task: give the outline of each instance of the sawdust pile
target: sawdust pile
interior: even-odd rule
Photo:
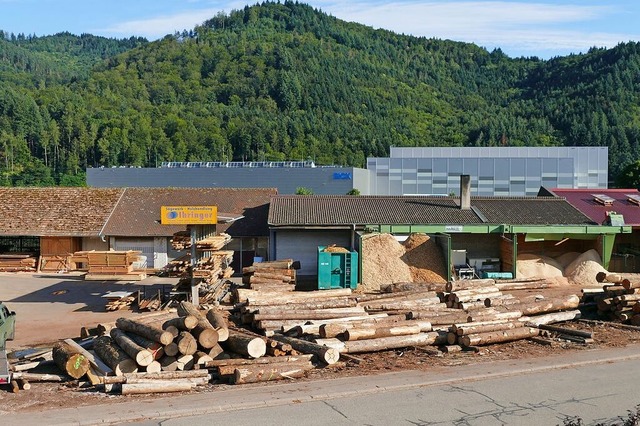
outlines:
[[[323,252],[340,253],[350,253],[350,251],[346,248],[338,246],[337,246],[334,244],[333,244],[329,246],[322,250]]]
[[[565,275],[572,283],[585,287],[602,287],[602,283],[598,283],[596,279],[597,272],[609,273],[602,265],[602,261],[600,256],[596,250],[592,249],[580,255],[564,269]]]
[[[370,234],[363,236],[362,247],[362,276],[360,289],[364,291],[378,291],[382,286],[399,282],[416,282],[445,283],[447,274],[443,255],[436,243],[425,234],[413,233],[402,243],[398,242],[391,234]]]
[[[586,287],[600,287],[603,285],[597,282],[595,278],[598,272],[603,272],[607,273],[606,269],[602,266],[602,261],[600,256],[596,250],[592,249],[582,253],[571,252],[563,254],[555,258],[536,254],[523,254],[518,256],[517,269],[517,274],[518,278],[543,278],[566,277],[570,283]]]
[[[563,269],[559,262],[552,258],[544,255],[531,254],[525,253],[527,254],[519,254],[517,258],[517,264],[516,271],[517,277],[521,279],[540,278],[563,277]]]

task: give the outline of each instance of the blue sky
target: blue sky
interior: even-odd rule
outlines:
[[[546,58],[587,51],[591,46],[612,47],[620,42],[640,41],[640,1],[636,0],[525,0],[477,1],[437,0],[426,1],[408,0],[310,0],[306,3],[338,18],[400,33],[469,42],[491,49],[499,47],[510,56],[535,56]],[[140,36],[153,40],[184,29],[191,29],[221,11],[227,12],[257,3],[253,1],[172,0],[0,0],[0,28],[8,32],[43,35],[66,31],[76,34],[86,33],[117,38]]]

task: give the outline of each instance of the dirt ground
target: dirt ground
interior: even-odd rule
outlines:
[[[67,277],[42,277],[10,275],[0,277],[0,298],[18,313],[17,339],[9,343],[9,350],[38,346],[59,339],[79,336],[81,326],[94,326],[101,322],[112,321],[121,316],[134,316],[139,314],[128,310],[104,313],[104,299],[100,297],[104,292],[127,288],[136,288],[136,284],[124,283],[90,283]],[[525,359],[564,353],[568,356],[577,351],[601,348],[621,347],[640,342],[640,331],[621,329],[608,324],[575,321],[562,326],[594,332],[594,343],[587,345],[558,341],[553,347],[541,345],[527,340],[481,347],[478,352],[467,352],[434,354],[435,347],[402,349],[356,355],[356,359],[344,360],[333,366],[311,370],[303,380],[311,380],[366,375],[412,369],[424,370],[509,359]],[[56,408],[77,407],[136,399],[143,400],[157,398],[164,395],[138,396],[126,396],[106,394],[81,382],[70,382],[65,384],[47,383],[33,383],[30,390],[13,393],[6,387],[0,387],[0,414],[14,412],[37,412]],[[226,384],[211,384],[193,392],[218,392],[232,385]],[[552,289],[553,294],[563,294],[580,290],[575,288]],[[149,288],[164,284],[159,282],[148,282]],[[524,294],[535,294],[537,291],[528,291]],[[55,367],[49,372],[57,372]]]

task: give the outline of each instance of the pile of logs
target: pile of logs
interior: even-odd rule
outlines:
[[[617,320],[623,323],[628,323],[636,326],[640,325],[640,275],[634,274],[628,274],[624,275],[612,273],[606,274],[601,272],[596,275],[596,281],[603,283],[602,289],[587,289],[583,290],[583,301],[587,302],[594,302],[597,307],[597,315],[601,318],[611,320]]]
[[[243,268],[243,283],[248,285],[252,290],[281,291],[294,291],[296,284],[296,270],[292,268],[293,263],[292,259],[279,260],[254,263],[252,266]]]
[[[513,286],[518,289],[538,289],[557,285],[543,280],[520,281],[512,280],[507,283],[497,283],[492,279],[454,281],[447,284],[445,291],[437,291],[438,287],[425,284],[409,286],[392,293],[366,294],[352,294],[349,289],[302,292],[272,291],[260,291],[238,288],[234,293],[242,322],[273,338],[279,338],[280,334],[294,336],[336,349],[342,353],[355,353],[376,351],[410,346],[443,345],[478,346],[528,338],[539,334],[538,326],[558,321],[580,318],[579,304],[581,299],[575,295],[547,299],[540,295],[516,296],[504,293],[499,286],[506,288]]]

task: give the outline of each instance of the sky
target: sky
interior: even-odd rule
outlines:
[[[407,0],[300,0],[339,19],[363,24],[375,28],[382,28],[402,34],[474,43],[489,50],[499,48],[510,57],[535,56],[544,59],[587,51],[591,47],[613,47],[621,42],[640,41],[640,0],[499,0],[495,1],[475,0],[433,0],[429,1]],[[140,36],[153,41],[176,31],[188,30],[221,12],[227,12],[255,4],[256,0],[55,0],[0,0],[0,29],[10,33],[43,36],[65,31],[78,35],[85,33],[116,38]]]

